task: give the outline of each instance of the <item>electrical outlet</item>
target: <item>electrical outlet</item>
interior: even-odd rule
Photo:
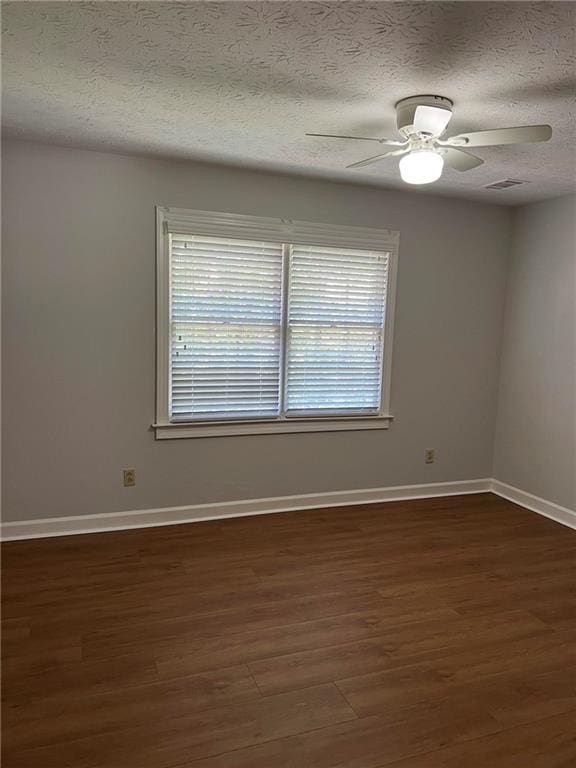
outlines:
[[[428,449],[426,450],[425,451],[425,462],[426,464],[430,464],[434,463],[435,459],[435,453],[434,449]]]
[[[123,469],[123,485],[126,487],[132,487],[136,485],[136,480],[135,469]]]

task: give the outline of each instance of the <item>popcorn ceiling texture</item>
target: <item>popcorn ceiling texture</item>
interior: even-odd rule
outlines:
[[[377,153],[378,144],[305,138],[305,131],[396,137],[394,103],[401,98],[420,93],[437,93],[455,100],[455,114],[448,133],[546,122],[555,128],[550,143],[476,150],[486,164],[463,175],[448,169],[432,191],[495,202],[516,204],[569,193],[576,187],[575,3],[470,2],[444,3],[332,2],[147,2],[9,2],[3,4],[3,125],[7,136],[118,152],[141,153],[219,162],[314,175],[360,183],[401,186],[396,159],[361,170],[345,170],[344,165]],[[481,186],[505,178],[523,179],[531,183],[504,191],[484,191]]]

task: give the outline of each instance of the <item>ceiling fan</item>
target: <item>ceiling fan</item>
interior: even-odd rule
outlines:
[[[403,99],[396,104],[397,126],[403,140],[310,133],[305,135],[318,137],[372,141],[394,148],[385,152],[351,164],[348,168],[364,167],[391,157],[402,156],[399,167],[402,180],[411,184],[426,184],[440,179],[445,164],[458,171],[468,171],[480,165],[485,161],[466,150],[470,147],[487,147],[549,140],[553,129],[548,125],[541,125],[494,129],[461,134],[443,139],[443,135],[452,116],[453,101],[445,97],[433,95],[422,95]]]

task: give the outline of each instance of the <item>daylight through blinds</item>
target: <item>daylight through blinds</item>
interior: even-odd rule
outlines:
[[[171,234],[170,239],[170,419],[174,422],[245,419],[268,419],[331,415],[372,415],[380,412],[386,295],[389,257],[388,252],[335,247],[295,245],[230,238]]]
[[[171,312],[171,374],[170,378],[171,416],[173,420],[191,420],[275,417],[279,412],[282,282],[282,244],[206,237],[183,237],[171,236],[170,298]]]
[[[380,406],[384,320],[388,261],[387,254],[380,252],[295,245],[290,250],[290,278],[288,312],[288,332],[286,386],[286,410],[288,414],[307,415],[330,413],[378,413]]]

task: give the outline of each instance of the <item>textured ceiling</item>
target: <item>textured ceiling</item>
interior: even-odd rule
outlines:
[[[555,131],[550,143],[476,150],[486,164],[464,174],[448,169],[430,191],[511,204],[569,193],[576,187],[575,3],[469,2],[290,2],[25,2],[3,3],[3,127],[8,136],[97,149],[153,154],[230,163],[386,186],[400,186],[396,159],[364,169],[344,170],[345,165],[378,152],[378,144],[305,138],[305,131],[395,137],[394,104],[398,99],[422,92],[449,96],[456,104],[450,132],[550,122]],[[505,178],[523,179],[527,185],[504,191],[484,191],[481,186]]]

